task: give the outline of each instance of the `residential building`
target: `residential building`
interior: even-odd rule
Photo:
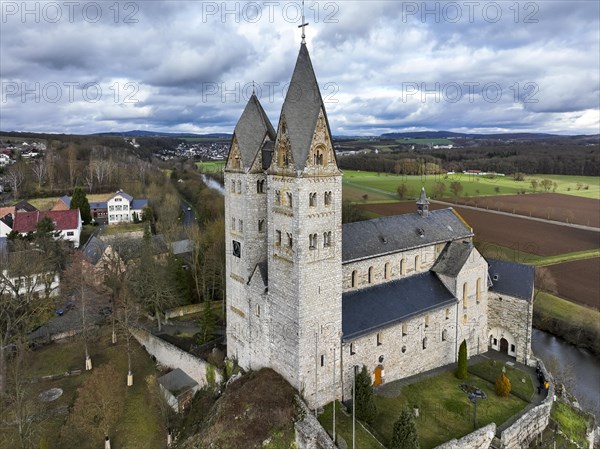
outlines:
[[[35,232],[37,224],[44,218],[48,218],[52,220],[54,226],[54,230],[58,232],[58,238],[71,242],[75,248],[79,247],[82,225],[81,215],[79,209],[70,210],[52,211],[16,212],[12,229],[23,235]]]

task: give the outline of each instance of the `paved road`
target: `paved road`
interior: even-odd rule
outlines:
[[[183,213],[183,225],[185,226],[189,226],[193,225],[196,221],[196,218],[194,210],[192,209],[190,204],[183,200],[182,200],[180,204],[181,209]]]

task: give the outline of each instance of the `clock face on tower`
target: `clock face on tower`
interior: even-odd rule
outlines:
[[[240,258],[241,256],[241,243],[237,241],[234,240],[232,241],[233,255],[236,257]]]

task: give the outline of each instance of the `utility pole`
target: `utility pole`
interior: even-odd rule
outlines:
[[[318,390],[318,332],[315,332],[315,418],[318,418],[318,400],[317,402],[318,396],[317,394]]]
[[[355,387],[356,387],[355,383],[356,379],[356,365],[354,365],[353,368],[353,385],[352,389],[353,393],[352,406],[352,449],[356,449],[355,442],[355,420],[356,420],[355,416],[356,394]]]
[[[334,393],[333,408],[333,432],[332,430],[333,438],[333,442],[335,445],[336,439],[336,396],[337,398],[336,391],[336,372],[335,368],[336,362],[336,350],[334,346],[333,351],[333,389]]]

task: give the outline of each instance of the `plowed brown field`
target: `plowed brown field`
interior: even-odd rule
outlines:
[[[589,259],[562,263],[547,267],[553,275],[557,283],[558,291],[558,295],[578,303],[592,307],[596,309],[600,309],[600,258]]]
[[[558,225],[534,221],[523,218],[500,215],[489,212],[462,208],[458,206],[454,207],[473,229],[477,240],[515,249],[522,252],[544,256],[550,256],[596,248],[600,247],[600,233]],[[392,215],[413,212],[417,211],[414,202],[399,202],[397,203],[375,204],[360,205],[363,209],[382,215]],[[446,208],[442,205],[431,204],[429,208],[434,209]]]
[[[600,227],[600,201],[594,199],[554,193],[542,193],[538,194],[513,195],[469,198],[446,198],[442,200],[460,205],[465,205],[506,212],[563,222],[574,223],[589,226]]]

